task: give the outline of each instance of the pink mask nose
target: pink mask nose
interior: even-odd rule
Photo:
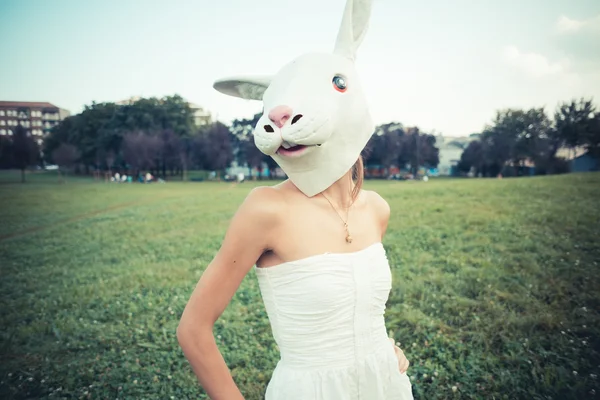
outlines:
[[[290,107],[281,105],[274,108],[269,112],[268,117],[277,127],[282,128],[286,122],[292,115],[293,111]]]

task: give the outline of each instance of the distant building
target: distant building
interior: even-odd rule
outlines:
[[[188,102],[189,107],[192,109],[194,117],[194,122],[196,126],[202,126],[211,124],[213,121],[211,113],[207,111],[203,108],[193,103]]]
[[[439,135],[436,138],[436,142],[435,146],[439,149],[439,163],[437,169],[439,175],[451,175],[454,169],[460,160],[461,156],[463,152],[471,141],[476,140],[476,136],[462,137],[450,137]]]
[[[570,164],[571,172],[581,172],[600,171],[600,160],[594,157],[588,152],[573,159]]]
[[[14,131],[19,125],[23,127],[37,139],[38,144],[42,143],[43,139],[55,125],[70,115],[69,111],[56,106],[47,102],[28,102],[0,101],[0,135],[13,135]]]
[[[575,148],[563,146],[558,149],[555,156],[558,158],[564,159],[568,161],[575,159],[587,153],[587,149],[582,146],[573,147]]]
[[[584,146],[580,146],[575,148],[563,147],[558,150],[556,156],[565,159],[569,164],[570,172],[581,172],[600,171],[600,160],[592,156]]]
[[[193,113],[194,124],[198,127],[210,124],[213,122],[212,114],[200,106],[191,102],[187,102],[188,106],[189,106]],[[127,99],[115,102],[115,104],[120,105],[130,105],[142,99],[141,97],[137,96],[133,96]]]

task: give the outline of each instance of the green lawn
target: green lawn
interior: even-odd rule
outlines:
[[[416,399],[585,399],[600,396],[600,210],[600,174],[587,174],[496,180],[433,180],[429,182],[367,182],[367,188],[378,190],[393,208],[385,244],[393,270],[394,286],[388,303],[387,324],[411,361],[409,370]],[[232,214],[254,183],[235,185],[228,183],[106,184],[76,178],[60,186],[48,175],[28,175],[29,184],[0,183],[0,263],[1,281],[0,399],[66,398],[118,399],[205,399],[174,335],[179,317],[198,278],[215,253]],[[251,271],[215,328],[215,334],[233,375],[248,400],[261,399],[278,357],[255,277]]]

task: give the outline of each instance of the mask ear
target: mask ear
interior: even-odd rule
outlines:
[[[372,0],[347,0],[341,24],[334,49],[334,53],[348,58],[354,60],[356,56],[356,52],[362,41],[366,33],[368,26],[371,12]]]
[[[239,77],[234,77],[217,80],[213,85],[213,88],[222,93],[232,96],[250,100],[262,100],[264,93],[270,84],[272,78],[269,76],[241,76]]]

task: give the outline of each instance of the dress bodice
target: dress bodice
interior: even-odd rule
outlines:
[[[392,284],[392,277],[384,246],[380,243],[375,243],[359,251],[348,253],[325,253],[265,268],[255,268],[261,292],[271,325],[274,338],[280,349],[281,359],[274,373],[267,392],[267,399],[280,399],[284,392],[286,400],[295,399],[357,399],[412,399],[408,377],[398,371],[397,360],[392,346],[388,339],[384,318],[385,307]],[[298,381],[303,381],[309,389],[300,389]]]

